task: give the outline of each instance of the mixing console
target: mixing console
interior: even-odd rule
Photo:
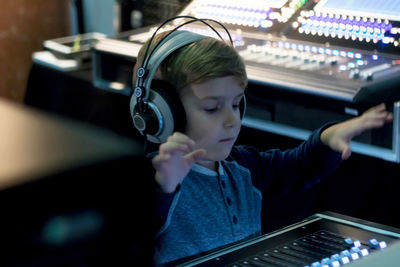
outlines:
[[[353,116],[376,104],[384,102],[394,111],[393,133],[384,133],[392,140],[385,142],[383,150],[378,147],[362,146],[353,150],[365,154],[372,155],[392,161],[400,162],[400,89],[400,10],[400,0],[355,0],[351,1],[337,0],[193,0],[177,15],[214,19],[224,24],[231,34],[235,47],[245,61],[249,82],[248,99],[274,101],[276,105],[280,99],[271,99],[277,96],[276,91],[282,96],[296,95],[295,102],[299,95],[310,102],[315,99],[322,103],[331,103],[332,112],[339,112],[341,116]],[[132,69],[138,52],[144,42],[150,38],[157,27],[147,27],[123,33],[116,38],[107,38],[99,41],[93,49],[94,82],[95,86],[103,89],[115,91],[130,96]],[[302,139],[307,138],[308,132],[315,125],[305,125],[295,129],[289,129],[277,121],[256,121],[250,116],[246,116],[243,125],[258,129]],[[179,29],[216,37],[215,33],[202,23],[190,23]],[[169,30],[183,23],[185,19],[176,19],[159,31]],[[217,25],[213,25],[227,41],[227,33]],[[316,108],[326,109],[326,105],[322,104]],[[376,141],[365,141],[372,144]],[[344,119],[340,117],[335,120]]]
[[[350,102],[364,103],[384,101],[390,100],[398,100],[400,95],[395,88],[400,82],[400,1],[360,1],[325,0],[321,1],[301,0],[221,1],[193,1],[183,10],[182,15],[211,18],[221,21],[232,31],[235,45],[245,60],[250,80],[257,83],[334,98]],[[212,33],[201,25],[185,29],[202,32],[206,31]]]
[[[386,267],[397,266],[399,258],[399,242],[400,234],[398,229],[354,218],[331,212],[325,212],[309,217],[303,221],[266,235],[218,250],[184,263],[178,266],[227,266],[231,267],[260,266],[279,266],[336,267],[344,265],[351,265],[357,263],[362,263],[358,266],[368,266],[369,261],[376,255],[384,255],[387,248],[395,251],[395,255],[387,256]]]

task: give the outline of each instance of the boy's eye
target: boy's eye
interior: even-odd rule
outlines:
[[[208,113],[212,113],[218,110],[218,108],[216,107],[212,107],[214,108],[205,108],[204,110]]]

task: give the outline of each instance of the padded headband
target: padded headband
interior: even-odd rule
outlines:
[[[143,98],[144,102],[148,100],[151,82],[159,66],[163,61],[167,57],[171,54],[178,49],[196,41],[203,39],[207,37],[202,35],[187,31],[174,31],[162,41],[158,47],[153,53],[153,54],[149,59],[145,59],[143,66],[147,66],[148,73],[144,80],[144,82],[142,86],[145,90],[145,94]],[[140,86],[139,82],[140,78],[138,78],[136,82],[136,87]]]

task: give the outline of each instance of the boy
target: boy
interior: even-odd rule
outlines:
[[[243,99],[247,81],[244,63],[234,48],[220,40],[212,38],[205,38],[179,49],[163,61],[158,69],[157,78],[168,81],[175,87],[186,113],[186,127],[182,133],[176,132],[161,145],[152,160],[156,172],[154,177],[159,187],[159,203],[157,215],[160,221],[156,244],[156,261],[161,264],[190,256],[261,234],[261,204],[263,194],[277,191],[288,192],[295,183],[305,188],[313,185],[336,168],[340,162],[350,156],[349,142],[355,136],[369,129],[380,127],[385,123],[392,120],[392,115],[386,111],[383,104],[370,109],[361,116],[342,123],[327,125],[314,132],[309,139],[296,148],[287,151],[273,150],[261,153],[252,147],[242,146],[233,146],[240,132],[241,124],[240,104]],[[141,49],[134,72],[142,63],[147,42]],[[153,48],[166,33],[157,34],[152,43]]]

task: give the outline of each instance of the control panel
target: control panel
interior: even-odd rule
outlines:
[[[321,125],[320,117],[309,106],[332,112],[327,119],[336,121],[359,115],[369,107],[384,102],[394,114],[393,126],[383,130],[378,140],[372,135],[354,143],[353,151],[396,162],[400,162],[400,79],[400,0],[356,0],[352,1],[340,0],[249,0],[245,1],[233,0],[192,0],[178,15],[214,19],[224,24],[229,31],[235,47],[245,61],[249,84],[247,92],[249,100],[256,99],[262,107],[274,100],[273,111],[262,118],[252,116],[250,109],[243,121],[243,125],[249,127],[298,139],[306,139],[316,124]],[[132,71],[139,48],[152,36],[158,25],[120,34],[118,37],[100,40],[93,49],[93,80],[96,87],[131,96],[132,84]],[[277,117],[284,114],[277,105],[291,106],[291,102],[298,102],[301,96],[307,102],[300,110],[315,123],[300,126],[292,124],[299,121],[289,115],[279,121]],[[219,38],[212,29],[201,23],[197,22],[185,25],[179,29]],[[166,25],[160,31],[170,30],[186,21],[182,19],[177,19]],[[226,32],[220,26],[212,24],[222,37],[228,39]],[[284,101],[279,102],[278,96],[283,96]]]
[[[303,221],[263,236],[211,252],[205,255],[186,262],[178,266],[228,266],[232,267],[247,266],[297,266],[318,267],[327,266],[334,267],[356,263],[364,263],[368,266],[369,259],[379,254],[385,254],[386,249],[393,247],[399,256],[400,233],[398,229],[354,218],[331,212],[325,212],[311,216]],[[398,263],[399,257],[390,259],[393,265],[384,266],[394,266]]]

